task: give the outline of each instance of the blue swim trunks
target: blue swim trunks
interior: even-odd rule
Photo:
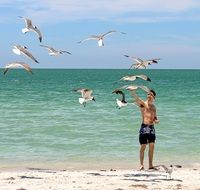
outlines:
[[[142,144],[155,143],[156,136],[155,133],[154,125],[147,125],[143,123],[142,122],[141,127],[139,133],[139,140],[140,144]]]

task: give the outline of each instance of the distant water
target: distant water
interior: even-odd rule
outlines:
[[[199,146],[200,142],[200,70],[99,70],[39,69],[34,69],[34,75],[31,75],[22,70],[11,70],[6,76],[0,75],[0,82],[1,91],[0,96],[0,115],[1,119],[0,126],[0,166],[23,165],[41,165],[52,166],[58,164],[62,164],[66,167],[82,163],[84,165],[114,163],[137,165],[139,161],[139,152],[138,132],[141,122],[140,111],[136,106],[130,105],[123,109],[117,109],[115,99],[120,97],[115,94],[111,94],[113,90],[125,84],[138,84],[145,85],[154,89],[157,93],[156,103],[157,108],[157,112],[160,122],[156,127],[157,138],[155,150],[155,163],[159,164],[166,163],[185,163],[199,162],[200,152]],[[93,89],[96,102],[89,102],[85,108],[79,104],[78,100],[79,94],[72,90],[80,87],[85,87]],[[129,74],[146,74],[151,78],[152,82],[143,81],[139,79],[134,82],[116,82],[123,76]],[[145,94],[141,91],[137,92],[142,98],[146,98]],[[126,97],[128,101],[132,100],[130,93],[127,92]]]

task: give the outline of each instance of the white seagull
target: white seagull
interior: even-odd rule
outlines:
[[[133,57],[128,55],[124,55],[124,56],[129,58],[134,61],[136,61],[136,63],[133,63],[129,69],[133,68],[137,69],[142,68],[147,68],[147,66],[152,64],[153,63],[158,63],[158,60],[160,60],[160,58],[156,58],[147,60],[142,60],[141,58]]]
[[[117,103],[119,110],[122,106],[123,107],[127,106],[127,103],[125,99],[125,95],[124,92],[120,91],[122,90],[117,89],[112,92],[113,93],[119,94],[123,97],[122,98],[121,100],[117,99],[116,98],[116,103]]]
[[[93,92],[91,89],[85,88],[79,88],[81,89],[76,89],[73,91],[81,93],[81,96],[83,97],[79,98],[79,103],[85,107],[86,106],[86,102],[91,101],[91,100],[95,101],[95,99],[92,95],[92,91]]]
[[[27,18],[20,16],[18,17],[24,19],[26,27],[22,29],[22,33],[26,33],[30,31],[35,32],[38,36],[40,42],[42,42],[42,35],[40,31],[37,27],[33,25],[31,20]]]
[[[13,49],[12,50],[15,54],[19,55],[23,54],[37,63],[39,63],[27,49],[29,49],[27,47],[19,45],[13,45]]]
[[[154,168],[159,169],[161,168],[165,170],[164,171],[168,174],[170,180],[171,178],[171,177],[173,170],[173,165],[170,165],[169,168],[167,166],[163,165],[157,165],[159,166],[154,166]]]
[[[97,35],[92,35],[89,37],[83,40],[78,42],[79,43],[81,43],[88,40],[97,40],[98,42],[98,46],[104,46],[104,45],[103,41],[104,37],[112,33],[119,32],[115,30],[110,30],[112,31],[109,31],[103,34]],[[121,32],[119,33],[124,34],[125,34],[127,33]]]
[[[129,76],[128,75],[121,78],[120,80],[129,81],[133,81],[137,79],[138,78],[140,78],[147,81],[151,81],[151,79],[147,76],[143,74],[139,75],[135,75]]]
[[[52,56],[56,56],[64,53],[71,54],[70,52],[63,50],[57,50],[52,47],[44,45],[40,45],[40,46],[45,48],[49,51],[49,55]]]
[[[9,69],[18,68],[22,68],[29,72],[29,73],[33,74],[32,70],[29,66],[29,65],[23,62],[19,62],[15,61],[16,62],[12,62],[5,66],[4,75],[8,72]]]

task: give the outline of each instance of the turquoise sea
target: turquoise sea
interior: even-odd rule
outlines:
[[[138,84],[145,85],[154,89],[157,93],[157,97],[155,103],[157,107],[157,114],[161,124],[155,125],[157,137],[154,159],[155,164],[183,164],[199,163],[200,153],[200,70],[152,70],[148,69],[144,70],[84,69],[33,69],[34,75],[31,75],[23,70],[10,70],[6,76],[0,75],[0,86],[1,90],[0,97],[0,167],[25,166],[34,166],[55,167],[59,166],[67,168],[80,167],[90,167],[97,165],[112,165],[118,167],[133,167],[139,163],[139,150],[138,133],[141,122],[140,110],[133,104],[121,109],[116,109],[116,99],[121,97],[112,93],[113,90],[127,84]],[[78,103],[78,99],[80,95],[72,90],[81,87],[85,87],[93,89],[93,94],[97,102],[90,102],[84,107]],[[133,82],[118,82],[120,78],[128,74],[146,74],[153,82],[149,82],[139,79]],[[126,97],[128,101],[133,101],[130,94],[127,90]],[[146,98],[145,93],[139,90],[138,93],[144,100]]]

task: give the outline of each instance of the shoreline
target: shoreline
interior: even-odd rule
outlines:
[[[136,189],[140,190],[149,189],[184,189],[199,190],[200,186],[200,164],[198,167],[194,167],[190,168],[184,166],[180,167],[175,167],[171,175],[171,179],[167,172],[161,168],[158,170],[146,170],[140,171],[135,168],[129,169],[106,169],[102,168],[102,169],[67,170],[63,168],[59,170],[39,168],[14,168],[7,170],[0,170],[0,184],[1,190],[36,190],[40,189],[44,190],[48,190],[52,189],[57,190],[66,189],[71,190],[75,189],[88,190],[129,190]]]
[[[139,167],[139,160],[137,161],[123,160],[104,161],[106,160],[98,161],[83,161],[79,160],[81,161],[73,161],[75,162],[69,161],[45,161],[47,162],[42,161],[38,161],[32,162],[34,161],[20,162],[8,162],[0,163],[0,171],[13,170],[18,170],[29,168],[36,168],[45,169],[47,168],[51,170],[67,170],[71,171],[78,170],[100,170],[102,169],[107,170],[111,169],[120,170],[137,170]],[[164,165],[168,166],[173,165],[179,165],[185,168],[200,168],[200,162],[190,162],[178,161],[180,162],[174,161],[162,161],[155,160],[154,163],[155,167],[157,165]],[[145,159],[144,164],[145,169],[148,169],[148,161],[149,160]]]

